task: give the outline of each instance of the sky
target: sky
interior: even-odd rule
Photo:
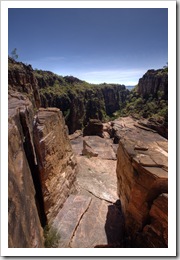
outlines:
[[[38,8],[8,8],[8,52],[10,56],[13,49],[17,47],[18,60],[31,65],[34,68],[51,71],[62,76],[72,75],[90,83],[118,83],[128,85],[136,85],[138,81],[148,69],[159,69],[166,65],[168,61],[168,9],[150,8],[109,8],[105,9],[101,8],[48,8],[44,9]]]

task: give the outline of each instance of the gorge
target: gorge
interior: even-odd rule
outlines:
[[[8,231],[8,243],[10,247],[40,248],[44,247],[77,248],[112,247],[126,248],[141,247],[168,247],[168,120],[167,115],[168,93],[168,73],[166,69],[156,70],[149,70],[139,81],[138,85],[130,92],[124,85],[116,84],[90,84],[71,76],[62,77],[50,72],[32,69],[31,65],[26,65],[9,58],[8,83]]]

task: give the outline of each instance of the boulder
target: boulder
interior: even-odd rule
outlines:
[[[90,119],[88,124],[86,126],[83,131],[83,136],[89,136],[93,135],[103,137],[103,125],[101,121],[97,119]]]

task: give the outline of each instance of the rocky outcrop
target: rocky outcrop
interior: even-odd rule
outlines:
[[[65,125],[64,119],[59,109],[55,108],[50,108],[46,109],[39,109],[36,117],[34,123],[34,141],[37,157],[38,167],[39,167],[41,186],[43,195],[45,212],[47,219],[48,223],[50,223],[56,215],[69,195],[76,177],[76,160],[73,153],[68,137],[67,132],[67,128]]]
[[[62,114],[58,109],[53,108],[45,109],[40,109],[36,115],[35,110],[33,105],[26,95],[10,90],[8,104],[9,108],[8,121],[9,122],[8,129],[8,171],[8,199],[9,247],[44,247],[43,229],[41,228],[53,220],[72,190],[76,175],[76,161],[68,138],[67,131]]]
[[[167,247],[168,225],[167,195],[168,191],[168,153],[167,140],[146,128],[141,128],[137,123],[132,120],[127,120],[128,124],[126,125],[125,117],[124,119],[119,121],[119,133],[120,137],[119,146],[117,153],[117,168],[118,190],[119,197],[121,201],[123,211],[125,216],[126,234],[131,237],[132,241],[134,247]]]
[[[152,118],[148,118],[150,119],[143,119],[139,120],[139,122],[138,123],[143,126],[147,127],[156,131],[161,135],[167,139],[168,139],[168,125],[162,118],[158,120],[159,119]]]
[[[96,85],[91,87],[84,87],[82,83],[78,88],[78,90],[73,90],[73,85],[71,90],[65,89],[65,93],[57,94],[50,93],[46,90],[40,91],[41,95],[41,101],[43,107],[56,107],[60,108],[63,113],[67,125],[70,133],[71,134],[78,129],[82,129],[89,121],[91,119],[105,120],[106,116],[112,116],[112,114],[123,106],[128,90],[125,89],[125,86],[117,85],[108,86],[114,94],[109,97],[105,99],[104,97],[108,96],[110,92],[106,91],[108,87],[100,86]],[[112,105],[109,111],[109,100],[114,97],[117,97],[111,100]]]
[[[93,119],[104,120],[108,116],[112,116],[114,112],[122,108],[125,103],[126,97],[129,92],[124,85],[108,84],[95,85],[84,82],[73,77],[61,77],[56,75],[54,79],[54,85],[47,85],[47,81],[44,86],[41,86],[40,92],[42,107],[55,107],[59,108],[63,113],[67,125],[69,129],[69,133],[71,134],[75,131],[84,127],[89,121],[89,119]],[[42,82],[42,75],[40,81],[39,75],[35,74],[37,79],[40,85]],[[45,78],[48,78],[47,74]],[[51,77],[52,80],[52,74]]]
[[[149,98],[149,95],[153,95],[151,96],[154,97],[158,98],[158,96],[164,97],[162,98],[166,100],[168,99],[168,75],[167,71],[163,69],[158,69],[160,70],[148,70],[139,81],[138,86],[138,93],[144,98]]]
[[[37,81],[33,73],[33,69],[32,69],[31,65],[26,65],[22,62],[18,62],[9,57],[8,60],[8,89],[11,93],[12,91],[17,92],[24,93],[31,101],[32,102],[34,107],[39,108],[40,106],[40,99]]]
[[[70,135],[76,131],[76,130],[81,129],[89,122],[89,119],[95,119],[104,120],[108,116],[112,116],[114,112],[121,109],[125,104],[126,98],[129,92],[124,85],[112,84],[103,84],[97,85],[88,83],[72,76],[63,77],[55,74],[49,71],[35,70],[32,69],[31,65],[26,65],[21,62],[17,62],[9,57],[8,64],[9,89],[23,93],[29,98],[35,107],[39,108],[40,106],[45,107],[57,107],[62,111],[65,118],[66,125],[68,126]]]
[[[8,126],[8,237],[9,247],[43,247],[43,231],[41,225],[37,207],[37,195],[33,181],[29,160],[36,160],[34,152],[34,148],[32,140],[33,112],[33,107],[31,102],[24,95],[15,93],[15,94],[9,95]],[[27,152],[25,145],[29,151],[29,155],[27,158]]]

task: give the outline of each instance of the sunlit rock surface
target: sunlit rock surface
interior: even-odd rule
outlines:
[[[45,213],[47,217],[49,223],[57,214],[73,188],[73,184],[75,180],[76,174],[76,160],[72,150],[70,142],[68,138],[67,132],[67,128],[65,125],[64,119],[59,109],[55,108],[50,108],[46,109],[40,109],[37,114],[34,124],[34,141],[37,155],[38,165],[39,167],[41,184],[44,201]]]
[[[117,153],[117,168],[118,190],[119,197],[121,201],[123,211],[125,216],[126,230],[129,235],[134,239],[134,243],[139,247],[145,247],[149,245],[148,247],[167,247],[168,216],[167,205],[167,195],[162,195],[168,192],[168,149],[167,140],[148,129],[139,127],[139,125],[131,119],[127,118],[122,119],[117,122],[118,128],[119,140],[119,147]],[[138,239],[143,235],[152,242],[148,244],[144,242],[144,239]]]

